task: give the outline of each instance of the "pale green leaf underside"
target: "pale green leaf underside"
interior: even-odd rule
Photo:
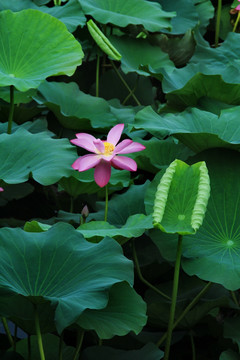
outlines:
[[[38,91],[42,95],[34,99],[40,103],[44,103],[49,109],[53,111],[61,124],[66,128],[84,130],[92,130],[92,128],[101,128],[110,127],[118,123],[117,119],[111,112],[110,106],[106,100],[89,95],[79,90],[77,83],[64,83],[48,82],[46,81],[40,85]]]
[[[221,112],[219,117],[213,113],[195,108],[190,108],[181,113],[173,114],[170,113],[164,116],[158,115],[150,106],[138,112],[134,126],[136,129],[144,128],[157,137],[161,138],[166,134],[175,136],[183,143],[193,150],[199,152],[205,149],[217,147],[222,147],[240,149],[240,140],[239,106],[223,110]]]
[[[80,3],[85,14],[90,15],[96,20],[101,23],[104,24],[110,23],[121,27],[125,27],[130,24],[139,25],[143,25],[145,29],[153,32],[157,31],[161,31],[161,29],[166,28],[171,29],[170,20],[176,14],[172,12],[166,12],[162,10],[160,4],[153,2],[141,0],[127,0],[129,1],[121,0],[108,1],[104,0],[78,0]]]
[[[59,332],[74,322],[85,309],[104,309],[108,302],[108,292],[112,285],[126,280],[131,286],[133,282],[132,262],[123,256],[121,247],[112,238],[105,238],[98,244],[93,244],[84,240],[81,234],[68,224],[58,223],[46,232],[36,233],[30,233],[19,229],[1,228],[0,233],[0,286],[0,293],[3,297],[12,294],[24,296],[27,300],[37,304],[41,298],[45,302],[50,301],[55,310],[55,318],[56,326]]]
[[[81,60],[83,56],[81,46],[67,30],[65,25],[60,21],[53,17],[40,11],[31,9],[27,9],[16,13],[7,10],[0,12],[0,86],[5,86],[14,85],[19,91],[25,91],[31,88],[37,88],[43,80],[50,76],[67,74],[70,77],[74,72],[77,66],[81,64]]]
[[[138,294],[126,283],[119,283],[112,286],[109,292],[109,300],[106,308],[99,310],[85,310],[79,318],[76,323],[84,329],[95,330],[100,339],[106,339],[111,338],[116,335],[123,336],[132,331],[137,334],[141,331],[147,320],[146,311],[146,305]]]
[[[45,132],[33,134],[22,128],[20,128],[10,135],[6,134],[0,134],[0,178],[10,184],[21,183],[27,181],[30,175],[38,182],[43,185],[49,185],[54,183],[64,176],[69,177],[73,172],[71,166],[77,157],[76,150],[72,147],[67,139],[53,139]]]
[[[170,165],[161,179],[156,192],[153,215],[154,225],[163,231],[168,233],[189,234],[195,234],[195,233],[201,225],[204,217],[209,196],[210,190],[209,180],[206,167],[203,161],[190,166],[180,160],[176,160],[170,164]]]

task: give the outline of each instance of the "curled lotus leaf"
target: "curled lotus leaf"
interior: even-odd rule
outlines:
[[[210,182],[207,168],[205,162],[199,162],[191,166],[188,165],[182,161],[175,159],[170,165],[160,180],[155,197],[154,210],[153,212],[154,226],[167,233],[190,234],[194,234],[202,224],[206,210],[207,205],[210,194]]]

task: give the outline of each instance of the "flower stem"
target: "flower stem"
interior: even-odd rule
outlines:
[[[173,330],[176,327],[187,314],[196,304],[199,300],[207,291],[211,285],[213,283],[209,282],[208,282],[204,288],[199,292],[191,302],[185,309],[181,314],[178,319],[174,322],[173,326]],[[157,345],[158,347],[166,340],[167,336],[167,331],[158,342]]]
[[[73,213],[74,207],[74,200],[73,196],[70,196],[70,210],[69,208],[70,213]]]
[[[218,0],[217,15],[216,20],[215,37],[215,48],[219,47],[218,46],[219,39],[220,25],[221,16],[222,4],[222,0]]]
[[[97,54],[97,58],[96,69],[96,97],[99,97],[99,79],[100,63],[100,56],[101,55]]]
[[[164,355],[164,360],[168,360],[170,351],[171,341],[173,328],[175,312],[176,305],[177,299],[178,288],[181,259],[182,249],[182,240],[183,236],[179,234],[178,239],[177,254],[176,258],[174,274],[173,286],[172,295],[172,300],[171,304],[169,320],[168,327],[166,345]]]
[[[37,307],[35,307],[35,326],[37,338],[38,345],[40,357],[41,360],[45,360],[45,356],[43,347],[42,338],[40,327],[39,318]]]
[[[106,185],[105,188],[105,210],[104,221],[107,221],[108,211],[108,185]]]
[[[7,133],[10,134],[11,134],[12,128],[13,117],[14,109],[14,87],[12,84],[10,87],[10,107],[8,121],[8,128]]]
[[[165,298],[169,300],[171,300],[171,298],[146,280],[143,276],[141,272],[139,264],[135,247],[134,241],[132,242],[133,258],[135,265],[138,276],[140,280],[141,281],[154,291]]]
[[[236,20],[234,25],[233,32],[235,32],[238,24],[239,23],[240,15],[240,11],[238,11],[237,19]]]
[[[11,347],[15,346],[14,345],[14,342],[11,334],[9,329],[7,321],[5,317],[3,317],[1,318],[3,325],[4,329],[9,341]]]
[[[84,334],[84,330],[82,329],[83,330],[79,330],[78,333],[78,338],[77,345],[73,360],[77,360],[80,352],[83,340]]]
[[[190,337],[192,352],[192,360],[196,360],[196,352],[194,340],[193,333],[194,332],[190,331]]]
[[[31,360],[31,337],[28,333],[27,339],[28,349],[28,360]]]
[[[63,331],[60,336],[59,343],[59,360],[63,360]]]
[[[122,82],[128,90],[131,95],[134,99],[137,105],[140,106],[141,106],[141,104],[135,95],[132,91],[131,89],[120,73],[119,71],[112,60],[110,60],[112,66],[118,76]]]

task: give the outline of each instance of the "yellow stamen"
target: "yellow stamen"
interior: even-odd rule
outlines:
[[[113,150],[114,152],[115,146],[113,144],[105,141],[106,142],[103,142],[105,148],[104,155],[109,156],[107,155],[112,155]]]

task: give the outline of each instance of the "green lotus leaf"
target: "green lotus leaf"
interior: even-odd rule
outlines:
[[[123,256],[121,247],[112,238],[105,238],[98,244],[93,244],[86,241],[78,231],[68,224],[58,223],[45,232],[37,233],[29,233],[20,229],[4,228],[0,229],[1,246],[0,257],[0,299],[14,295],[16,308],[18,297],[24,297],[26,303],[37,304],[50,302],[55,315],[55,323],[59,334],[65,328],[76,321],[85,309],[104,309],[108,302],[108,293],[112,285],[126,280],[132,287],[133,281],[133,271],[132,262]],[[0,313],[2,313],[0,300]]]
[[[149,343],[140,349],[136,350],[120,350],[110,347],[103,346],[99,347],[95,346],[96,347],[89,347],[83,351],[82,360],[93,360],[97,358],[99,360],[104,360],[108,358],[112,360],[131,360],[135,359],[142,360],[159,360],[163,358],[164,354],[157,346],[152,343]]]
[[[186,64],[193,55],[195,50],[196,41],[195,41],[193,32],[189,29],[184,35],[178,36],[180,35],[173,36],[162,33],[162,34],[157,33],[152,35],[150,38],[151,44],[160,47],[163,52],[167,53],[170,59],[177,67],[181,67],[186,65]],[[147,66],[149,67],[144,67],[148,73],[152,76],[156,77],[157,79],[162,80],[163,71],[161,71],[161,67],[157,68],[153,68],[152,66]],[[170,68],[166,70],[171,71],[175,68],[174,67]]]
[[[108,206],[108,220],[110,224],[117,226],[121,226],[126,223],[129,216],[137,214],[144,214],[145,212],[144,203],[144,199],[145,193],[149,184],[149,181],[147,181],[141,185],[131,185],[127,190],[127,191],[121,194],[114,194],[109,201]],[[92,219],[100,221],[104,220],[105,205],[105,201],[103,202],[97,202],[96,207],[97,213],[91,213],[88,217],[89,222]]]
[[[109,301],[105,309],[97,310],[85,310],[79,318],[76,323],[84,329],[95,330],[100,339],[109,339],[116,335],[123,336],[127,334],[131,331],[135,332],[136,335],[141,331],[147,320],[146,311],[146,304],[138,294],[126,283],[118,283],[120,284],[113,285],[109,292]]]
[[[72,147],[67,139],[53,139],[45,132],[32,134],[23,128],[20,128],[12,134],[0,134],[0,178],[10,184],[21,183],[27,181],[30,175],[38,182],[43,185],[48,185],[53,184],[64,176],[70,176],[73,172],[71,165],[77,158],[76,150]]]
[[[212,48],[208,45],[200,43],[196,47],[195,55],[191,59],[188,65],[180,69],[176,69],[169,73],[164,73],[163,88],[163,92],[168,93],[182,88],[198,73],[210,76],[216,75],[220,75],[225,83],[232,84],[239,84],[240,80],[239,63],[239,43],[240,35],[233,32],[229,33],[227,38],[221,46],[222,47]],[[228,62],[230,58],[232,62]]]
[[[63,6],[56,6],[52,7],[42,6],[40,7],[34,4],[34,2],[30,0],[20,0],[22,1],[15,0],[11,0],[9,3],[9,0],[0,0],[0,11],[5,10],[10,10],[16,12],[26,9],[32,9],[39,10],[42,12],[47,13],[57,18],[63,22],[67,27],[70,32],[76,31],[74,30],[79,26],[84,26],[86,22],[86,19],[81,9],[79,2],[76,0],[70,0]]]
[[[193,161],[205,160],[207,164],[211,186],[211,195],[209,199],[208,205],[203,224],[194,236],[190,235],[186,236],[183,240],[183,250],[182,265],[185,272],[191,276],[195,275],[204,280],[218,283],[230,290],[234,290],[239,289],[240,285],[239,275],[240,271],[239,261],[240,253],[240,246],[239,233],[240,223],[238,215],[240,211],[240,159],[239,152],[227,149],[211,149],[201,153],[193,158]],[[177,240],[177,236],[157,233],[154,229],[154,238],[151,236],[164,258],[173,261],[176,255]]]
[[[123,72],[127,73],[132,72],[136,72],[140,75],[150,76],[150,74],[146,71],[141,68],[144,66],[151,68],[151,71],[161,72],[161,69],[164,68],[168,71],[170,71],[174,68],[174,65],[166,52],[163,52],[159,46],[154,46],[150,44],[147,40],[130,38],[126,36],[119,37],[111,36],[110,40],[115,47],[119,50],[122,56],[121,63],[121,67]]]
[[[121,55],[118,51],[111,43],[109,40],[103,33],[99,28],[93,21],[91,18],[87,23],[87,26],[90,33],[92,37],[100,48],[105,53],[112,59],[117,61],[121,59]]]
[[[143,140],[138,138],[134,138],[134,140],[143,144],[146,148],[143,155],[135,153],[134,159],[138,162],[138,167],[145,169],[145,167],[141,165],[141,159],[146,158],[146,164],[149,164],[149,162],[155,167],[159,169],[165,168],[166,166],[170,165],[171,162],[177,158],[184,161],[190,156],[193,155],[193,152],[182,144],[178,143],[172,138],[170,137],[165,140],[160,140],[154,137],[149,140]]]
[[[56,349],[58,349],[59,345],[59,337],[55,335],[51,334],[44,334],[42,337],[44,352],[46,360],[47,359],[56,359],[56,353],[57,353]],[[23,359],[27,359],[29,351],[29,343],[28,345],[29,340],[27,338],[25,339],[19,340],[16,344],[16,351],[23,356]],[[31,357],[35,360],[41,360],[39,353],[38,342],[37,336],[31,336]],[[75,348],[73,347],[67,346],[63,341],[62,355],[63,355],[62,359],[65,360],[71,360],[74,358]]]
[[[112,113],[109,105],[107,101],[101,98],[95,97],[80,91],[76,83],[64,83],[48,82],[46,81],[41,84],[38,90],[41,95],[40,97],[34,97],[34,99],[40,103],[45,104],[49,109],[53,111],[55,115],[63,126],[70,129],[78,130],[90,130],[99,128],[103,129],[117,124],[118,122],[116,118]]]
[[[71,197],[75,198],[82,194],[90,194],[95,193],[101,191],[101,190],[94,180],[94,169],[90,169],[84,172],[80,172],[74,171],[71,177],[63,177],[59,182],[60,187],[59,190],[63,190],[67,192]],[[111,169],[111,176],[108,185],[111,191],[111,185],[115,186],[124,187],[128,187],[130,183],[130,175],[129,171],[122,170],[122,171]]]
[[[166,95],[168,107],[169,106],[174,109],[182,111],[189,106],[197,106],[203,97],[207,97],[213,99],[226,103],[226,104],[239,105],[240,101],[240,88],[239,84],[231,84],[225,83],[219,75],[204,75],[200,73],[193,73],[191,79],[186,81],[185,85],[181,84],[184,78],[180,78],[176,79],[179,85],[179,89],[170,92]],[[155,76],[153,72],[151,76]],[[158,75],[162,78],[162,74]],[[204,83],[204,86],[201,85]]]
[[[184,235],[189,234],[195,234],[201,225],[204,217],[210,193],[210,186],[207,168],[205,162],[200,162],[190,166],[180,160],[174,160],[166,170],[159,183],[155,198],[153,217],[154,226],[168,233],[176,233]]]
[[[151,229],[153,227],[152,222],[152,216],[147,216],[143,214],[136,214],[131,216],[127,219],[126,223],[119,228],[109,224],[108,222],[100,221],[94,221],[84,224],[76,229],[87,239],[91,239],[91,242],[98,242],[106,236],[110,237],[115,238],[122,244],[128,239],[132,238],[132,237],[136,238],[141,236],[147,229]]]
[[[34,221],[26,222],[24,226],[24,231],[29,232],[43,232],[49,230],[51,227],[51,225],[41,223],[37,221],[33,220]]]
[[[153,32],[160,31],[164,28],[168,28],[171,29],[170,20],[176,14],[172,12],[167,12],[163,11],[161,7],[158,3],[149,1],[147,2],[143,0],[128,0],[127,2],[124,0],[119,0],[111,1],[106,2],[105,0],[78,0],[83,10],[86,15],[91,15],[94,19],[103,24],[110,23],[121,27],[125,27],[130,24],[143,25],[145,29]]]
[[[227,318],[225,322],[224,320],[224,335],[223,333],[224,338],[230,338],[233,342],[237,344],[238,348],[238,351],[240,351],[239,331],[240,318],[238,315],[237,317],[233,318]]]
[[[21,91],[26,91],[32,88],[37,88],[43,80],[50,76],[67,74],[70,77],[74,72],[77,66],[81,64],[81,60],[84,56],[80,45],[71,34],[67,31],[66,27],[62,22],[51,16],[40,11],[32,9],[28,9],[15,13],[8,10],[0,12],[0,36],[2,40],[0,46],[0,86],[7,86],[12,85]]]
[[[191,236],[186,237],[183,252],[184,259],[182,263],[185,272],[191,275],[195,274],[202,279],[219,283],[228,289],[235,290],[240,287],[239,273],[240,271],[239,265],[240,249],[239,232],[240,224],[238,214],[240,210],[240,195],[239,191],[240,187],[240,160],[239,153],[232,150],[222,149],[213,149],[201,153],[197,158],[204,159],[208,167],[211,184],[211,194],[203,226],[199,229],[198,233],[194,236],[194,242],[188,242],[192,240]]]
[[[220,358],[219,356],[219,360],[240,360],[240,355],[232,350],[230,349],[228,350],[227,350],[221,353]]]
[[[239,136],[240,132],[239,117],[239,112],[240,106],[222,110],[219,117],[213,113],[194,108],[190,108],[179,114],[169,114],[162,116],[153,111],[151,107],[147,107],[136,114],[136,120],[134,124],[135,129],[144,128],[154,135],[161,138],[167,135],[173,135],[183,143],[196,152],[199,152],[208,148],[221,147],[240,149],[240,145]]]
[[[214,8],[210,0],[205,0],[198,1],[194,0],[178,0],[177,2],[173,0],[163,1],[165,0],[157,0],[162,6],[164,11],[176,11],[177,16],[171,20],[172,29],[170,34],[186,34],[187,30],[195,28],[197,25],[200,27],[201,33],[205,33],[210,19],[214,16]],[[166,29],[164,32],[168,32]]]

